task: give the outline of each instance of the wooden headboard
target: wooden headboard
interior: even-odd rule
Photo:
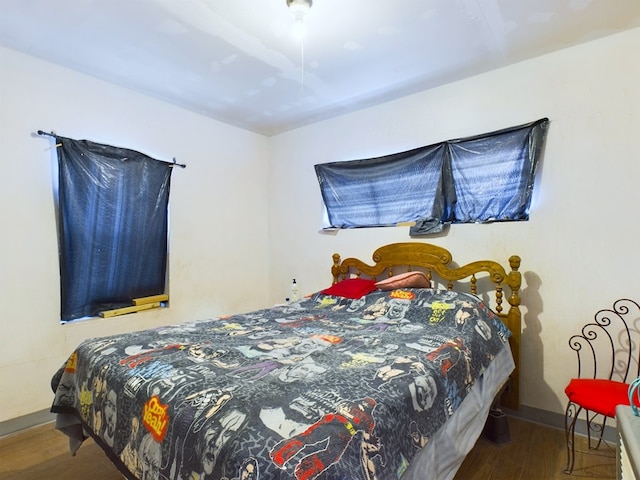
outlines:
[[[452,255],[448,250],[432,244],[416,242],[388,244],[375,250],[372,256],[374,264],[370,265],[358,258],[345,258],[343,261],[338,253],[333,255],[332,275],[334,284],[345,278],[365,276],[371,278],[378,279],[407,271],[416,270],[424,270],[429,279],[444,284],[448,290],[466,291],[478,296],[478,278],[487,277],[489,281],[487,290],[495,292],[494,300],[489,305],[501,318],[511,332],[510,345],[516,366],[506,390],[501,400],[501,406],[517,410],[520,404],[519,395],[519,370],[521,331],[520,292],[521,284],[520,257],[515,255],[509,258],[509,272],[497,261],[487,260],[474,261],[459,267],[452,266]],[[503,304],[505,284],[509,289],[506,299],[509,305],[505,313]]]

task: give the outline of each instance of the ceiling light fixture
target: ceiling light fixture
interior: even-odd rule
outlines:
[[[301,39],[305,36],[305,30],[304,19],[309,13],[314,0],[286,0],[286,3],[291,13],[294,17],[295,21],[293,29],[293,33],[296,38]]]
[[[286,0],[287,7],[288,7],[295,20],[293,28],[293,36],[300,42],[301,58],[301,64],[300,99],[303,100],[304,86],[304,46],[305,28],[304,19],[309,13],[314,0]]]

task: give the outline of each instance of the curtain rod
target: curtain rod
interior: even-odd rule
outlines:
[[[37,130],[37,134],[43,136],[49,136],[57,139],[57,135],[52,131],[50,132],[46,132],[42,130]],[[169,164],[170,167],[175,167],[186,168],[186,164],[183,164],[177,163],[175,156],[172,161],[173,162],[164,162]]]

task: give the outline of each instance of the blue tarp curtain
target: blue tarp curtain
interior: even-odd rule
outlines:
[[[346,228],[389,226],[404,222],[416,222],[410,233],[416,235],[440,232],[445,224],[460,223],[528,220],[536,168],[546,136],[549,120],[544,118],[534,122],[481,135],[452,140],[399,153],[375,158],[317,164],[315,168],[329,223],[326,228]]]
[[[100,311],[131,304],[131,299],[164,293],[167,257],[168,203],[172,164],[154,159],[136,151],[91,142],[56,136],[59,173],[59,235],[61,290],[61,321],[97,315]]]

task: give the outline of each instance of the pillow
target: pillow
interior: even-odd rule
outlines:
[[[426,274],[420,271],[412,271],[401,274],[395,275],[384,280],[380,281],[375,284],[378,289],[385,290],[392,290],[400,288],[431,288],[431,283]]]
[[[321,293],[329,295],[338,296],[353,299],[357,299],[377,289],[374,279],[348,278],[341,281],[322,291]]]

